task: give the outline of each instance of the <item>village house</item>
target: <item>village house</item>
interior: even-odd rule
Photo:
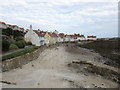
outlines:
[[[64,38],[65,43],[66,42],[70,41],[70,37],[66,34]]]
[[[32,29],[32,25],[30,25],[30,29],[25,29],[21,27],[16,26],[18,25],[13,25],[7,24],[3,22],[0,22],[0,28],[3,29],[10,28],[14,30],[22,31],[22,32],[26,33],[24,37],[26,42],[30,42],[35,45],[38,46],[44,45],[47,44],[54,44],[58,42],[66,42],[81,41],[86,40],[85,36],[84,35],[76,34],[72,35],[74,34],[68,35],[66,34],[65,36],[64,33],[60,33],[56,30],[53,32],[46,32],[38,30],[34,30]],[[97,40],[96,36],[88,36],[87,39],[90,40]]]
[[[74,37],[75,41],[81,41],[86,40],[85,36],[83,35],[78,34],[74,34]]]
[[[87,40],[97,40],[97,37],[95,36],[87,36]]]
[[[56,30],[53,32],[54,36],[56,39],[55,39],[57,43],[58,42],[64,42],[64,33],[60,33]]]
[[[13,29],[12,25],[8,24],[7,23],[7,28],[9,28]]]
[[[58,35],[56,33],[52,33],[53,35],[53,40],[54,44],[58,42]]]
[[[19,27],[17,25],[13,25],[11,26],[13,30],[19,30]]]
[[[8,27],[14,30],[23,31],[21,32],[26,32],[26,30],[24,28],[20,27],[19,27],[16,25],[8,25]]]
[[[17,29],[20,31],[25,32],[25,29],[20,27]]]
[[[58,36],[54,33],[50,32],[46,32],[45,36],[44,37],[48,42],[49,40],[49,44],[55,44],[58,40]]]
[[[25,29],[21,27],[16,26],[18,25],[13,25],[7,24],[3,22],[0,22],[0,28],[5,29],[6,28],[10,28],[14,30],[22,31],[22,32],[26,33],[25,36],[25,40],[28,41],[29,41],[38,46],[46,44],[54,44],[58,42],[62,42],[75,41],[80,41],[85,40],[85,39],[84,35],[77,34],[71,35],[66,35],[68,34],[64,35],[64,33],[62,33],[58,34],[60,33],[56,30],[53,32],[45,32],[37,30],[32,30],[32,26],[30,26],[30,31],[29,29]]]
[[[7,24],[4,22],[0,22],[0,29],[12,28],[10,29],[15,30],[16,30],[24,32],[25,32],[27,31],[23,28],[18,27],[17,25],[13,25]]]
[[[64,42],[64,35],[65,34],[62,33],[58,34],[58,42]]]
[[[84,35],[83,35],[81,35],[77,38],[81,41],[87,40],[86,39]]]
[[[7,27],[6,23],[2,22],[0,22],[0,29],[6,29]]]
[[[38,30],[34,30],[34,32],[38,35],[39,39],[40,46],[43,45],[47,44],[45,41],[44,35],[45,37],[46,32],[45,32]]]
[[[24,29],[24,33],[27,33],[29,30],[30,29]]]
[[[44,35],[46,45],[47,44],[51,44],[52,42],[52,36],[50,36],[49,32],[45,32],[47,33]]]
[[[33,45],[40,46],[45,44],[45,39],[44,38],[45,32],[44,34],[39,32],[41,31],[39,30],[34,30],[32,29],[32,25],[30,25],[30,30],[26,33],[24,37],[26,42],[31,42]]]
[[[69,37],[69,41],[73,42],[74,41],[76,40],[74,38],[76,37],[73,35],[68,35]]]
[[[49,41],[46,37],[45,39],[45,35],[48,33],[44,31],[40,31],[40,35],[42,38],[41,37],[41,42],[44,41],[44,45],[47,44],[49,44]]]
[[[56,30],[52,33],[55,33],[57,36],[59,32]]]

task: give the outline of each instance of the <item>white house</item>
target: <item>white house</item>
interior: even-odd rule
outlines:
[[[63,42],[64,41],[63,37],[65,37],[61,34],[58,34],[58,42]]]
[[[44,44],[48,45],[50,42],[49,40],[44,38],[45,42]]]
[[[7,23],[7,28],[9,28],[13,29],[12,25],[8,24]]]
[[[59,32],[56,30],[52,33],[55,33],[57,36]]]
[[[87,36],[87,40],[97,40],[97,37],[95,36]]]
[[[20,27],[19,26],[18,30],[24,32],[26,30],[24,28]]]
[[[67,35],[71,38],[69,38],[70,40],[68,41],[75,41],[74,38],[76,36],[72,35]]]
[[[18,30],[20,28],[16,25],[12,25],[13,29],[14,30]]]
[[[46,35],[39,32],[41,31],[38,30],[34,30],[32,29],[32,25],[30,25],[30,30],[26,33],[24,37],[26,42],[30,42],[34,45],[39,46],[46,44],[45,43],[44,35]]]
[[[70,37],[67,35],[65,35],[64,40],[66,42],[70,41]]]
[[[84,41],[82,40],[86,40],[84,35],[81,35],[77,37],[77,40]]]
[[[0,29],[6,29],[7,27],[6,23],[2,22],[0,22]]]
[[[46,32],[38,30],[40,32],[38,33],[41,45],[49,44],[49,40],[45,39]]]
[[[47,32],[43,32],[39,30],[32,30],[38,35],[39,39],[39,46],[43,45],[47,42],[46,41],[44,37],[46,33]]]
[[[28,29],[24,29],[24,33],[28,32],[30,30]]]
[[[74,34],[75,38],[75,41],[81,41],[86,40],[85,36],[83,35],[78,34]]]
[[[11,28],[11,29],[20,31],[25,32],[26,32],[24,28],[18,27],[17,25],[13,25],[7,24],[6,25],[7,28]]]

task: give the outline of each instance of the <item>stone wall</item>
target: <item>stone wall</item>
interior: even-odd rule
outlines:
[[[28,53],[24,55],[20,56],[10,59],[6,60],[2,62],[0,62],[0,67],[2,68],[0,68],[2,72],[11,70],[12,69],[18,68],[22,68],[22,65],[24,65],[30,62],[31,61],[36,60],[39,56],[39,54],[47,48],[47,46],[43,46],[41,47],[35,51],[31,53]]]
[[[62,43],[55,43],[57,44],[47,45],[41,46],[40,48],[35,51],[31,53],[28,53],[24,55],[20,56],[10,59],[6,60],[2,62],[0,62],[0,71],[4,72],[7,71],[12,70],[10,69],[22,68],[22,66],[30,62],[31,61],[35,60],[39,57],[40,53],[41,53],[46,49],[54,48],[60,45],[66,45]]]

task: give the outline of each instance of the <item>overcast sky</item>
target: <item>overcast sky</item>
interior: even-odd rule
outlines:
[[[34,29],[40,29],[46,31],[51,31],[58,30],[59,32],[68,33],[66,34],[78,33],[86,35],[95,35],[99,37],[114,37],[118,36],[118,1],[120,0],[0,0],[0,21],[3,21],[10,24],[15,24],[22,27],[27,28],[29,28],[29,25],[32,24]]]

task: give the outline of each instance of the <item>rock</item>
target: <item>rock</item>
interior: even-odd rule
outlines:
[[[9,84],[16,85],[16,83],[12,83],[7,81],[0,81],[2,83]]]
[[[73,60],[72,63],[75,63],[79,64],[81,62],[77,60]]]

